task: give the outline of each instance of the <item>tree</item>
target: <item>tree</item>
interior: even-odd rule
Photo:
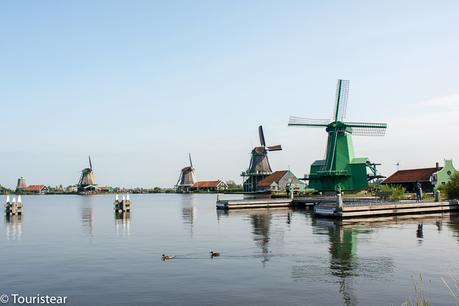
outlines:
[[[446,193],[448,199],[459,199],[459,173],[454,173],[451,177],[448,183],[447,184],[442,186],[440,190]]]
[[[234,181],[232,180],[228,180],[226,183],[228,187],[229,190],[242,190],[242,185],[238,184]]]

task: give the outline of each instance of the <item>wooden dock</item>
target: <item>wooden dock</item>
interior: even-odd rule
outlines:
[[[218,200],[216,205],[217,209],[235,209],[258,208],[283,207],[295,206],[300,207],[313,207],[320,204],[336,204],[336,197],[332,196],[328,196],[326,197],[305,197],[285,198],[272,198],[268,197],[262,198],[242,199],[234,200]],[[376,199],[373,197],[348,197],[343,199],[347,203],[365,203]]]
[[[459,204],[457,200],[450,201],[430,202],[401,201],[395,203],[385,202],[380,202],[361,204],[343,204],[340,209],[336,203],[322,203],[314,207],[314,215],[320,217],[343,218],[360,218],[365,217],[388,216],[407,214],[424,214],[440,212],[445,213],[450,212],[459,211]]]
[[[292,205],[294,199],[288,198],[264,198],[262,199],[251,199],[229,200],[218,200],[216,205],[217,209],[236,209],[257,208],[281,207],[287,207]]]

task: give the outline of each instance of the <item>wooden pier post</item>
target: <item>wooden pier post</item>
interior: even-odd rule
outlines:
[[[9,216],[14,215],[22,215],[23,211],[23,208],[21,196],[19,195],[17,200],[15,196],[10,202],[10,198],[8,194],[7,196],[5,206],[5,214]]]
[[[121,200],[119,200],[119,197],[117,193],[115,196],[114,209],[116,213],[120,213],[129,212],[131,211],[131,202],[129,194],[126,194],[126,196],[123,195]]]

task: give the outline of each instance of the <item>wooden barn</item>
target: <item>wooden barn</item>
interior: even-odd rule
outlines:
[[[226,183],[220,180],[215,180],[217,181],[201,181],[195,182],[192,186],[192,190],[195,191],[204,191],[211,192],[220,191],[224,191],[228,189],[228,187]]]
[[[445,160],[445,164],[444,167],[440,167],[438,162],[435,167],[427,168],[411,169],[403,170],[399,170],[393,174],[383,181],[383,184],[397,185],[401,185],[409,192],[415,192],[415,187],[417,182],[421,183],[423,191],[426,192],[432,192],[438,187],[447,183],[452,175],[457,172],[453,165],[452,160]]]

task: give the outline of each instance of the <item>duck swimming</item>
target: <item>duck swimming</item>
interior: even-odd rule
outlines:
[[[211,256],[212,257],[216,257],[221,255],[221,253],[220,252],[216,252],[212,251],[210,252]]]
[[[162,259],[163,261],[168,260],[174,259],[176,257],[174,256],[173,256],[162,254]]]

